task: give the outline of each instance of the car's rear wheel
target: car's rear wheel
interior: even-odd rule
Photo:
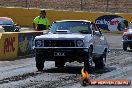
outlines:
[[[65,63],[65,61],[60,61],[56,60],[55,63],[55,67],[62,68],[60,67],[64,67]]]
[[[45,60],[44,59],[41,54],[36,54],[35,58],[36,62],[36,67],[38,70],[39,71],[43,71],[44,65]]]
[[[117,27],[119,31],[121,31],[128,27],[128,22],[124,20],[124,21],[119,23]]]
[[[127,44],[125,43],[123,43],[123,50],[126,51],[127,51]]]
[[[85,58],[84,63],[84,69],[85,71],[89,71],[90,67],[91,65],[92,67],[92,62],[93,56],[92,51],[93,53],[93,49],[91,47],[88,49],[88,53]]]
[[[99,69],[103,69],[105,67],[106,63],[106,52],[104,52],[98,59],[97,57],[95,61],[94,59],[95,63],[95,68]]]

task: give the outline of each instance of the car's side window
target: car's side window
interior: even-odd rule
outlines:
[[[92,28],[91,28],[93,32],[93,34],[95,34],[96,28],[94,24],[91,25]]]
[[[92,25],[92,30],[95,31],[96,31],[96,29],[95,25]]]
[[[96,35],[102,35],[101,31],[99,29],[96,25],[96,24],[93,23],[92,25],[93,35],[98,34]],[[99,33],[97,33],[97,32],[98,32]]]
[[[96,31],[99,31],[102,36],[102,33],[98,27],[97,27],[95,23]]]

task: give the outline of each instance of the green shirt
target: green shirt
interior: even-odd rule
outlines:
[[[39,16],[38,16],[32,21],[37,24],[41,24],[46,25],[47,29],[49,25],[49,21],[47,17],[43,18]]]

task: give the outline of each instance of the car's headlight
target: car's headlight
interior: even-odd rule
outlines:
[[[37,47],[41,47],[42,45],[42,40],[35,40],[35,46]]]
[[[123,38],[123,40],[128,40],[128,36],[124,35]]]
[[[83,47],[84,44],[82,40],[77,40],[76,42],[76,46],[79,47]]]

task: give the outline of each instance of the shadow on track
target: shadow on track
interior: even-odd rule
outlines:
[[[44,69],[43,72],[48,73],[63,73],[76,74],[81,74],[81,68],[82,70],[83,66],[76,66],[72,67],[66,66],[67,67],[57,68]],[[115,67],[106,67],[103,69],[96,69],[93,67],[91,67],[89,72],[87,73],[92,74],[101,74],[106,73],[112,71],[116,69]]]
[[[127,52],[132,52],[132,48],[131,50],[127,50]]]

